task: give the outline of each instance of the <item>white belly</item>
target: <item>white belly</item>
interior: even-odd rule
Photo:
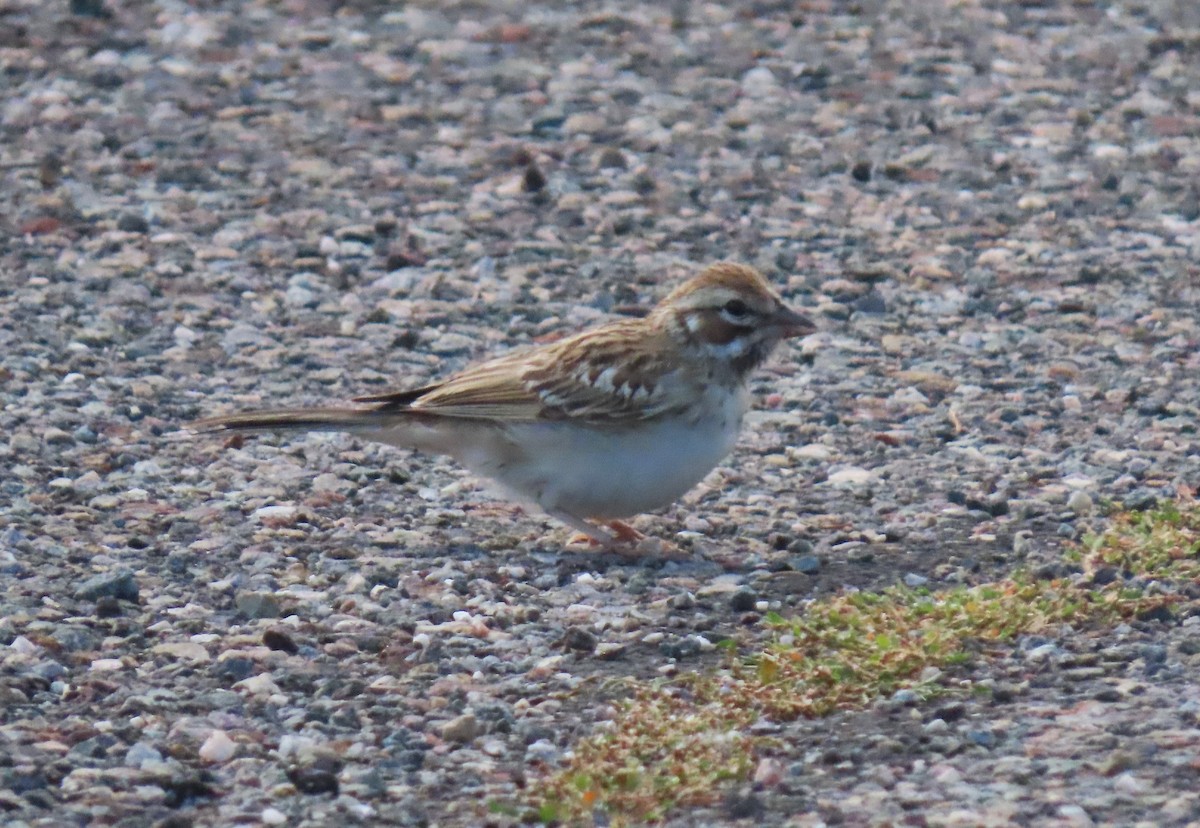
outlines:
[[[557,422],[517,424],[507,427],[515,443],[538,447],[497,465],[477,457],[459,456],[460,461],[478,473],[490,477],[522,497],[535,502],[548,511],[562,511],[581,518],[616,519],[662,508],[673,502],[703,479],[732,449],[739,431],[744,407],[741,399],[731,399],[724,409],[696,423],[672,421],[639,424],[633,429],[582,429]]]
[[[630,428],[585,428],[577,424],[550,421],[495,424],[489,427],[468,421],[443,420],[435,427],[415,420],[363,435],[394,445],[447,454],[474,473],[495,481],[521,500],[534,502],[549,512],[563,512],[578,518],[618,519],[665,507],[693,487],[733,449],[747,402],[746,394],[714,389],[710,416],[691,422],[672,420],[641,422]]]

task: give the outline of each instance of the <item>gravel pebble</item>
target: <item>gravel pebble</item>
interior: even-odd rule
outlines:
[[[127,569],[119,569],[109,572],[100,574],[87,579],[75,589],[75,598],[90,600],[106,597],[137,602],[139,595],[139,589],[133,572]]]
[[[467,713],[455,718],[441,726],[441,737],[450,742],[463,743],[470,742],[482,733],[483,729],[474,715]]]
[[[214,730],[200,747],[198,755],[204,761],[219,764],[229,761],[236,754],[237,744],[222,730]]]

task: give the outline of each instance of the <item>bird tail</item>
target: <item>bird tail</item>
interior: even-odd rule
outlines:
[[[369,409],[331,408],[311,408],[307,409],[284,409],[248,412],[197,420],[187,425],[186,429],[194,433],[276,431],[362,432],[377,429],[384,425],[380,412]]]

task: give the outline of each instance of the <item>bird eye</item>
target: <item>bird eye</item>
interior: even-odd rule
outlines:
[[[746,303],[739,299],[732,299],[725,303],[723,307],[724,312],[733,317],[743,317],[749,313],[749,309]]]

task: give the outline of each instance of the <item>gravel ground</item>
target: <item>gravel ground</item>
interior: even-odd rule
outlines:
[[[716,665],[713,641],[759,639],[758,613],[853,587],[980,582],[1022,567],[1063,574],[1062,543],[1100,525],[1106,503],[1142,508],[1199,483],[1200,7],[1191,2],[1006,2],[462,3],[0,0],[0,464],[0,819],[11,825],[481,825],[489,799],[514,799],[611,711],[615,682]],[[339,437],[239,440],[172,436],[185,420],[250,406],[324,402],[427,380],[495,351],[648,306],[700,264],[725,257],[754,263],[824,330],[780,354],[756,380],[757,411],[736,454],[680,505],[636,524],[691,551],[685,561],[624,561],[562,551],[561,527],[500,502],[449,464]],[[671,824],[1157,826],[1200,825],[1200,603],[1194,597],[1172,616],[1099,632],[1067,629],[994,651],[969,673],[1000,688],[989,700],[903,701],[778,727],[777,784],[732,792],[718,807],[681,812]]]

